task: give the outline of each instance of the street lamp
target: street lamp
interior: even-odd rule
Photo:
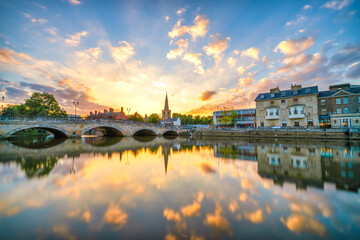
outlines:
[[[131,108],[127,108],[128,116],[130,113]]]
[[[79,104],[79,102],[75,102],[74,100],[73,104],[75,109],[75,119],[76,117],[76,108]]]
[[[4,107],[3,103],[5,98],[3,95],[1,99],[2,101],[1,109],[3,112]]]

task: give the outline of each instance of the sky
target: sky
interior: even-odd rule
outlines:
[[[130,114],[137,112],[141,114],[161,113],[164,106],[165,94],[168,93],[170,110],[180,113],[207,115],[224,108],[229,109],[250,108],[255,106],[254,100],[259,93],[269,92],[269,88],[289,89],[291,84],[300,84],[304,87],[318,85],[320,90],[327,90],[329,85],[345,83],[360,84],[360,0],[330,0],[258,1],[236,0],[232,1],[140,0],[115,1],[75,0],[28,1],[12,0],[1,0],[0,5],[0,96],[5,96],[5,104],[21,104],[36,91],[47,92],[54,95],[61,106],[71,114],[74,110],[73,101],[79,102],[77,112],[85,115],[94,110],[103,112],[105,108],[130,109]]]

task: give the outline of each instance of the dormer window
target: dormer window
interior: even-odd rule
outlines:
[[[271,97],[275,97],[275,94],[273,93],[272,92]]]
[[[308,87],[306,90],[306,93],[310,93],[311,91],[310,87],[309,89]]]
[[[295,90],[293,92],[294,95],[298,94],[298,92],[299,91]]]
[[[264,97],[264,95],[259,96],[263,99]]]
[[[281,96],[285,96],[286,94],[286,92],[282,92],[281,95]]]

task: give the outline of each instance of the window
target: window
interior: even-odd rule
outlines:
[[[345,113],[349,113],[349,108],[347,107],[344,108],[344,113],[347,114]]]
[[[306,93],[310,93],[311,91],[310,87],[309,89],[308,87],[306,90]]]
[[[348,104],[349,100],[348,101],[348,97],[344,98],[343,99],[343,104]]]
[[[357,120],[356,118],[355,123],[358,124],[359,122],[358,118]]]
[[[326,100],[321,100],[321,105],[325,105],[326,104]]]
[[[264,95],[259,96],[263,99],[264,97]]]
[[[270,101],[270,104],[274,104],[274,101]]]
[[[360,102],[360,95],[358,98],[358,102]]]
[[[295,107],[294,113],[295,115],[298,114],[298,111]]]
[[[338,121],[334,120],[334,124],[338,123],[336,122]]]
[[[341,104],[341,98],[337,98],[336,100],[336,104]]]
[[[299,127],[300,126],[298,121],[295,122],[295,127]]]
[[[271,93],[271,97],[275,97],[275,94],[273,93]]]
[[[302,106],[300,109],[300,113],[303,114],[304,114],[304,108]]]
[[[286,92],[282,92],[281,95],[281,96],[285,96],[286,94]]]
[[[289,115],[291,115],[291,109],[289,109]]]
[[[336,113],[339,114],[343,113],[342,112],[342,109],[340,108],[338,108]]]
[[[276,109],[276,114],[278,117],[279,113],[279,109]]]
[[[285,103],[285,100],[281,100],[281,103]]]
[[[326,109],[322,109],[321,111],[321,115],[326,115],[327,114],[327,110]]]
[[[293,98],[293,101],[294,103],[299,101],[298,100],[296,97],[294,100]]]
[[[298,94],[298,92],[299,91],[295,90],[293,92],[294,95]]]

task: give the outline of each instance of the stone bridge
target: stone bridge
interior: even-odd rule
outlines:
[[[49,131],[56,137],[61,137],[65,138],[70,137],[80,137],[89,133],[91,130],[96,129],[101,130],[105,136],[145,136],[168,135],[179,135],[179,133],[182,129],[175,127],[164,127],[157,124],[145,123],[140,123],[128,121],[106,120],[79,120],[57,119],[56,118],[50,119],[34,118],[36,119],[10,119],[0,120],[0,137],[5,138],[9,137],[17,132],[27,129],[41,129]]]

